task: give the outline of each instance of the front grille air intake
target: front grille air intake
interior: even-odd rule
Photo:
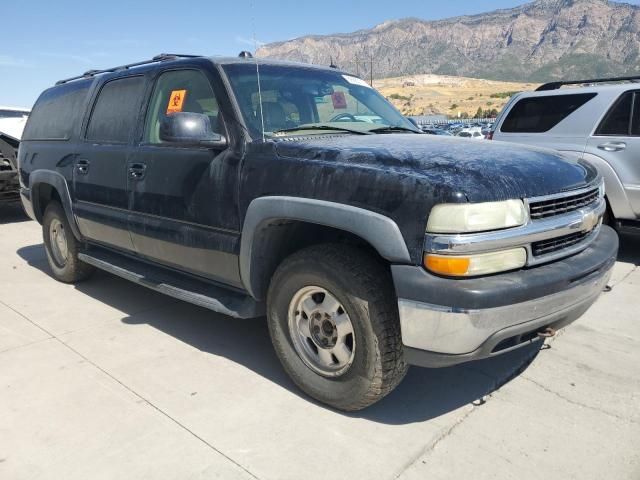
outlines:
[[[533,256],[539,256],[549,254],[569,247],[579,243],[585,239],[592,231],[587,232],[580,232],[567,235],[546,240],[535,242],[531,245]]]
[[[534,201],[529,202],[530,216],[532,220],[542,219],[571,212],[591,204],[598,200],[599,196],[599,187],[594,188],[577,194],[564,196],[557,198]]]

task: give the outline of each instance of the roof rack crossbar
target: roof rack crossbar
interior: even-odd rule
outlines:
[[[594,79],[583,80],[563,81],[559,81],[546,83],[538,87],[535,91],[547,91],[560,89],[562,86],[569,85],[577,85],[597,83],[607,83],[629,81],[631,82],[636,81],[640,81],[640,76],[627,76],[625,77],[617,77]]]
[[[104,73],[111,73],[149,64],[183,58],[197,58],[201,57],[200,55],[178,54],[162,53],[155,56],[151,59],[147,60],[99,70],[88,70],[81,75],[57,81],[56,85],[67,83],[76,80],[89,78]]]

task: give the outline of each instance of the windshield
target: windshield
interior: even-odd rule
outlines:
[[[388,132],[388,127],[415,132],[420,131],[396,110],[385,98],[361,79],[338,72],[292,66],[260,65],[259,69],[265,136],[321,134],[334,129],[339,132],[368,133],[377,129],[379,133]],[[252,136],[257,138],[262,136],[262,124],[255,63],[225,65],[224,69],[229,79],[243,116]]]

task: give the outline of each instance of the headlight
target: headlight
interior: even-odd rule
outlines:
[[[465,233],[495,230],[524,225],[529,217],[523,202],[519,200],[506,200],[508,201],[478,203],[444,204],[436,205],[432,210],[428,220],[427,232],[434,233]]]
[[[462,276],[466,277],[484,275],[522,268],[526,265],[527,255],[525,248],[516,248],[496,252],[461,256],[428,254],[424,254],[424,266],[429,270],[437,274],[449,276]]]
[[[602,180],[599,187],[599,196],[600,198],[604,198],[606,194],[606,192],[604,180]]]

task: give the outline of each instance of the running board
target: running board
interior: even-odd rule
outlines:
[[[253,318],[263,316],[265,312],[264,304],[256,301],[250,296],[188,276],[177,273],[100,248],[91,247],[87,252],[77,254],[79,259],[95,267],[177,299],[191,303],[225,315],[237,318]]]

